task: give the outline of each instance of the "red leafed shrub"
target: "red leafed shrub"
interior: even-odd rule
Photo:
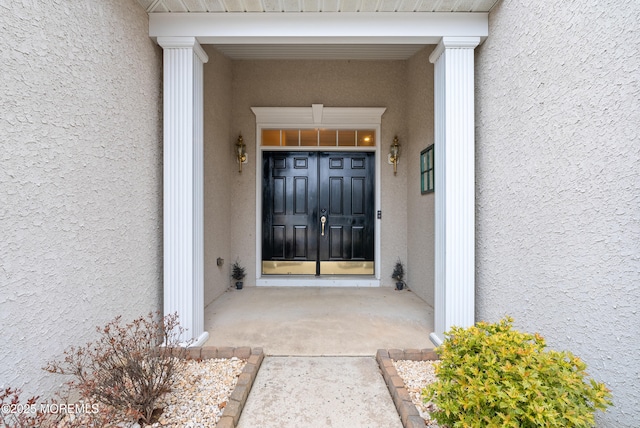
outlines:
[[[54,421],[52,415],[46,414],[40,411],[37,401],[39,397],[32,397],[23,402],[20,397],[22,390],[11,388],[7,388],[0,392],[0,426],[10,428],[29,428],[54,426]]]
[[[123,324],[120,315],[103,327],[96,327],[100,339],[83,347],[72,347],[65,351],[63,360],[50,362],[45,369],[50,372],[74,376],[69,383],[70,387],[77,389],[83,398],[88,401],[102,403],[116,410],[121,414],[141,423],[150,423],[158,401],[163,395],[171,390],[175,372],[180,369],[184,361],[186,345],[179,342],[184,329],[179,325],[177,313],[161,317],[159,313],[150,313],[145,317],[140,317],[127,324]]]

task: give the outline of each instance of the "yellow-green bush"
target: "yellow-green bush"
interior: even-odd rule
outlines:
[[[438,409],[432,416],[441,424],[451,428],[468,427],[593,427],[595,410],[603,410],[611,404],[611,394],[604,384],[586,378],[586,364],[571,353],[546,350],[545,340],[538,334],[527,334],[512,329],[513,318],[508,317],[495,324],[480,322],[475,326],[465,329],[455,327],[445,334],[445,342],[437,349],[441,359],[436,369],[438,380],[423,391],[423,400],[432,400]]]

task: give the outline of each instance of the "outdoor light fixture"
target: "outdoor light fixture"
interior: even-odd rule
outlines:
[[[400,152],[400,148],[399,141],[397,136],[395,136],[393,142],[393,143],[390,148],[390,152],[388,156],[388,163],[393,165],[394,167],[394,176],[397,172],[397,165],[399,157]]]
[[[242,164],[247,162],[246,146],[243,141],[243,138],[240,134],[235,145],[237,160],[239,164],[239,171],[241,174],[242,170]]]

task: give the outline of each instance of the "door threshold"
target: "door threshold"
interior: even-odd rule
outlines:
[[[256,280],[256,286],[280,286],[303,287],[381,287],[381,281],[373,276],[367,275],[360,276],[360,275],[351,276],[337,275],[322,276],[318,277],[309,275],[270,275],[261,277]]]

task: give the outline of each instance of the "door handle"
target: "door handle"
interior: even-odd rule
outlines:
[[[325,224],[327,220],[326,216],[324,215],[320,217],[321,225],[321,236],[324,236]]]

